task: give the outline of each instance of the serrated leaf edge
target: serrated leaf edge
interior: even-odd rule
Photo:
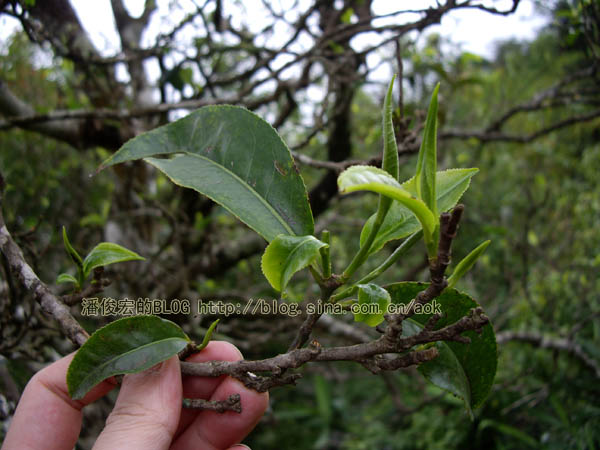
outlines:
[[[264,268],[265,255],[266,255],[271,243],[270,243],[265,250],[261,259],[261,270],[266,279],[268,280],[270,285],[276,290],[282,293],[287,285],[287,281],[284,285],[283,278],[286,272],[282,269],[279,282],[279,287],[275,286],[271,279],[267,275]],[[321,244],[317,250],[319,250],[322,248],[329,247],[329,244],[324,243],[313,236],[307,236],[312,239],[306,239],[293,249],[291,253],[287,256],[283,264],[283,267],[286,267],[288,262],[293,255],[302,245],[307,244],[312,241],[316,241]],[[291,276],[309,266],[319,255],[318,251],[314,257],[305,263],[300,266]],[[279,236],[286,236],[284,235],[278,235],[272,242]],[[292,237],[302,237],[300,236],[294,236]]]

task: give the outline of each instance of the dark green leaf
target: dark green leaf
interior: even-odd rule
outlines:
[[[74,399],[81,399],[89,390],[102,381],[114,375],[139,372],[149,368],[167,359],[181,351],[190,341],[186,334],[174,323],[155,316],[135,316],[119,319],[96,331],[77,352],[70,365],[67,374],[67,383],[70,396]]]
[[[418,369],[421,374],[434,385],[449,392],[462,399],[467,410],[471,418],[473,417],[471,391],[467,375],[459,360],[447,344],[439,342],[435,344],[438,350],[439,354],[435,359],[421,365]],[[408,318],[403,324],[403,335],[408,336],[416,334],[423,328],[423,325]]]
[[[449,391],[463,399],[468,411],[479,407],[487,397],[491,389],[497,368],[497,349],[494,331],[491,324],[486,324],[479,335],[474,331],[468,331],[462,334],[472,339],[470,344],[452,342],[436,343],[442,359],[438,358],[423,364],[419,368],[420,372],[429,380],[436,385]],[[434,300],[440,305],[443,316],[436,325],[436,329],[440,329],[457,321],[478,305],[471,297],[454,289],[445,289],[441,296]],[[421,291],[426,288],[427,284],[414,282],[403,282],[386,286],[393,303],[398,304],[402,303],[407,304]],[[431,314],[416,314],[412,318],[422,327],[427,321]],[[458,364],[452,362],[453,357]],[[411,326],[407,325],[405,331]]]
[[[93,269],[97,267],[110,265],[115,263],[133,260],[142,260],[146,259],[136,253],[121,246],[113,243],[103,242],[94,247],[90,253],[88,254],[83,262],[83,268],[84,280],[88,276]]]
[[[279,235],[267,247],[262,257],[261,264],[262,270],[265,276],[273,288],[279,291],[283,291],[291,278],[295,273],[311,264],[320,254],[319,250],[328,245],[311,236],[291,236]]]
[[[309,235],[314,233],[313,220],[304,183],[297,170],[288,148],[270,125],[252,112],[240,107],[221,105],[204,107],[179,120],[141,135],[129,141],[114,155],[104,163],[103,167],[131,160],[144,158],[162,171],[176,184],[194,189],[220,204],[270,242],[279,234],[292,235]]]
[[[421,226],[412,212],[400,203],[394,201],[370,249],[370,253],[374,253],[380,250],[389,241],[403,238],[419,230]],[[466,169],[452,169],[438,172],[436,178],[437,208],[440,212],[449,210],[454,207],[469,186],[471,177],[479,171],[475,167]],[[360,240],[363,245],[372,228],[375,217],[375,213],[368,220],[362,230]],[[415,178],[413,177],[402,184],[402,187],[414,196],[416,196]]]
[[[358,284],[358,305],[364,307],[371,305],[370,307],[376,306],[378,312],[368,313],[360,312],[353,315],[356,322],[363,322],[372,327],[379,325],[384,320],[384,316],[387,312],[388,307],[391,301],[390,295],[384,288],[372,283],[366,284]]]

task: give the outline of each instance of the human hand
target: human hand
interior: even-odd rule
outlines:
[[[238,381],[226,376],[213,378],[181,376],[178,357],[174,357],[146,371],[125,376],[114,408],[94,446],[95,450],[135,449],[152,450],[174,449],[241,450],[248,447],[237,444],[251,431],[261,418],[268,405],[268,393],[261,394],[246,388]],[[108,393],[115,385],[109,381],[105,381],[96,386],[81,400],[72,400],[68,394],[66,383],[67,368],[73,357],[73,353],[41,370],[30,380],[20,400],[1,450],[25,449],[32,450],[69,450],[74,447],[80,431],[82,418],[82,408]],[[221,400],[235,393],[240,393],[243,413],[232,412],[218,413],[211,411],[182,409],[182,397]],[[220,341],[212,341],[202,352],[191,356],[187,361],[200,362],[214,360],[236,361],[243,358],[236,346]]]

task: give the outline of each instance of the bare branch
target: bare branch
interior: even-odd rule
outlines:
[[[470,139],[474,138],[482,142],[504,142],[529,143],[539,138],[558,130],[578,123],[582,123],[594,120],[600,117],[600,110],[596,110],[588,113],[574,116],[567,118],[527,135],[522,135],[508,134],[496,132],[489,132],[449,130],[442,132],[439,137],[441,139]]]
[[[481,330],[489,321],[480,308],[475,308],[466,316],[454,323],[438,330],[432,330],[424,329],[412,336],[395,340],[389,340],[385,335],[374,341],[345,347],[322,348],[315,340],[308,348],[301,348],[263,360],[251,361],[213,361],[202,363],[181,362],[182,374],[215,377],[223,375],[229,375],[243,382],[247,387],[260,391],[267,390],[281,376],[289,377],[284,371],[290,369],[295,369],[309,362],[338,361],[354,361],[373,370],[377,367],[382,370],[395,370],[401,367],[407,367],[434,358],[437,354],[431,351],[417,352],[413,355],[399,357],[391,362],[384,362],[376,356],[391,353],[401,353],[409,350],[416,345],[439,341],[451,341],[466,342],[466,338],[462,337],[461,333],[468,330]],[[267,372],[272,374],[262,380],[257,378],[254,372]],[[252,374],[248,380],[248,373]],[[287,380],[292,383],[292,378]]]
[[[517,341],[526,342],[541,348],[553,350],[563,351],[580,360],[586,366],[593,371],[597,378],[600,378],[600,364],[586,353],[580,345],[574,341],[569,339],[552,337],[530,332],[520,332],[506,331],[497,334],[496,339],[499,344],[503,344],[512,341]]]
[[[450,251],[452,242],[456,234],[457,229],[464,210],[464,206],[460,204],[453,209],[451,213],[442,213],[440,219],[440,240],[438,246],[438,250],[437,257],[430,260],[429,265],[430,277],[431,281],[427,288],[420,292],[416,297],[409,311],[402,314],[397,314],[393,315],[389,314],[385,316],[388,323],[384,336],[386,340],[393,343],[397,340],[402,331],[402,324],[403,320],[413,315],[415,305],[427,303],[440,295],[447,286],[447,282],[444,276],[445,271],[450,262],[451,253]]]
[[[596,67],[590,67],[583,70],[571,74],[560,81],[550,88],[537,94],[534,99],[526,103],[514,106],[507,111],[489,125],[486,129],[488,133],[500,131],[503,125],[512,117],[521,112],[528,112],[538,110],[544,107],[547,101],[557,99],[561,93],[563,88],[577,81],[591,76],[595,73]],[[569,104],[573,99],[562,99],[561,104]],[[572,97],[578,95],[576,92],[568,97]],[[556,103],[548,105],[551,106],[556,106]]]
[[[190,409],[209,410],[221,413],[228,411],[233,411],[237,413],[242,413],[241,399],[240,394],[231,394],[226,400],[216,401],[212,401],[201,399],[183,399],[183,407]]]
[[[76,147],[78,146],[79,140],[79,131],[76,123],[66,117],[60,123],[49,121],[44,118],[40,120],[31,120],[20,123],[12,123],[11,119],[4,121],[0,121],[0,130],[10,128],[16,125],[23,126],[23,127],[60,140],[65,141]],[[0,111],[4,116],[31,117],[37,117],[33,108],[21,100],[11,92],[6,83],[0,80]]]
[[[513,0],[512,8],[505,10],[500,10],[494,7],[486,6],[481,4],[473,5],[469,5],[470,1],[466,1],[464,6],[461,7],[468,8],[479,9],[479,10],[498,15],[505,15],[503,16],[509,15],[513,13],[517,10],[520,0]]]

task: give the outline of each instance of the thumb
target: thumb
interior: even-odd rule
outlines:
[[[178,424],[181,410],[182,394],[181,377],[178,358],[175,356],[152,368],[142,372],[125,376],[114,408],[106,422],[106,426],[99,436],[94,446],[94,450],[122,449],[135,450],[161,450],[168,449]]]

